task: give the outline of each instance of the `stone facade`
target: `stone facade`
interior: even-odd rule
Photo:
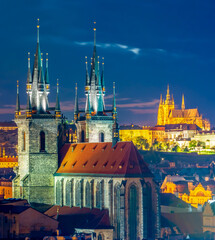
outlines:
[[[108,209],[111,223],[115,227],[114,235],[114,239],[130,239],[129,226],[129,220],[131,217],[130,203],[131,199],[129,195],[131,186],[135,187],[137,191],[137,203],[136,201],[137,209],[136,215],[137,229],[137,239],[142,239],[159,238],[160,234],[160,211],[158,194],[156,185],[151,178],[139,179],[141,178],[118,178],[114,176],[110,177],[98,176],[65,176],[57,176],[60,174],[55,174],[55,204],[62,206],[72,206]],[[119,189],[119,202],[117,198],[117,189]],[[90,207],[89,204],[89,198],[90,200]]]
[[[79,142],[100,142],[101,140],[101,133],[103,133],[104,138],[104,142],[110,142],[112,141],[113,127],[114,122],[112,118],[113,117],[92,117],[92,118],[88,120],[78,121],[77,125],[76,123],[77,129],[77,138]],[[83,137],[84,135],[84,139]]]
[[[53,188],[54,184],[54,180],[53,175],[56,171],[58,167],[58,138],[60,129],[60,125],[61,121],[49,115],[48,117],[44,117],[29,119],[24,118],[15,120],[17,124],[18,128],[18,158],[19,166],[17,170],[17,175],[13,182],[14,197],[27,199],[30,202],[53,204],[54,200],[54,192]],[[45,132],[45,150],[40,150],[41,139],[40,133]]]

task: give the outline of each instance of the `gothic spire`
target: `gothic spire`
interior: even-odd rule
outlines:
[[[172,101],[171,99],[172,103],[173,105],[174,103],[174,98],[172,93]]]
[[[169,101],[170,99],[169,86],[169,85],[168,83],[167,88],[166,100]]]
[[[31,84],[32,83],[32,79],[30,65],[30,52],[28,52],[28,67],[27,80],[27,84]]]
[[[74,113],[77,114],[79,113],[78,100],[78,95],[77,88],[77,84],[76,82],[75,93],[75,108]]]
[[[86,68],[86,86],[90,85],[90,81],[88,71],[88,67],[87,56],[85,56],[85,58],[86,62],[85,60]]]
[[[90,108],[91,110],[90,102],[89,91],[87,94],[87,98],[86,111],[86,118],[90,118],[91,112]]]
[[[48,84],[49,84],[49,79],[48,66],[48,53],[46,53],[46,65],[45,78],[45,83]]]
[[[101,79],[101,83],[103,91],[105,91],[105,85],[104,72],[104,57],[102,57],[102,70]]]
[[[16,105],[16,110],[15,108],[16,115],[19,115],[20,109],[20,104],[19,91],[19,82],[17,79],[17,92]]]
[[[182,100],[181,109],[184,110],[185,110],[185,105],[184,94],[182,94]]]
[[[103,103],[102,95],[102,91],[100,88],[98,96],[98,102],[97,113],[99,114],[103,113],[104,108]]]
[[[27,94],[27,104],[26,108],[27,112],[31,112],[32,110],[30,98],[30,94]]]
[[[56,101],[55,112],[60,112],[61,111],[60,107],[59,94],[59,83],[57,78],[57,92]]]
[[[116,105],[115,91],[115,82],[113,82],[113,107],[112,114],[114,119],[115,119],[117,114]]]
[[[160,96],[160,106],[163,102],[162,97],[162,93]]]

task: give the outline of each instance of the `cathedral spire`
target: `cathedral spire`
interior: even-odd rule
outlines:
[[[90,81],[88,71],[88,67],[87,56],[85,56],[86,72],[86,84],[84,85],[89,86],[90,85]]]
[[[171,98],[172,104],[174,104],[174,98],[172,93],[172,100]]]
[[[75,91],[75,102],[74,113],[74,117],[75,121],[77,121],[79,113],[78,100],[77,86],[77,82],[76,84]]]
[[[90,119],[91,117],[91,109],[90,102],[89,91],[87,95],[87,99],[86,112],[86,119]]]
[[[59,98],[59,83],[57,78],[57,93],[56,100],[55,113],[56,117],[60,117],[61,115],[60,103]]]
[[[162,97],[162,93],[160,96],[160,104],[161,106],[163,102]]]
[[[185,105],[184,94],[182,94],[182,100],[181,109],[184,110],[185,110]]]
[[[17,79],[17,92],[16,105],[15,114],[16,116],[20,115],[20,105],[19,90],[19,82]]]
[[[104,72],[104,57],[102,57],[102,70],[101,79],[102,89],[104,93],[105,91],[105,85]]]
[[[28,52],[28,67],[27,80],[27,84],[31,84],[32,83],[32,79],[30,65],[30,52]]]
[[[113,107],[112,111],[113,119],[116,119],[117,115],[116,105],[115,90],[115,82],[113,82]]]
[[[49,84],[49,79],[48,66],[48,53],[46,53],[46,65],[45,78],[45,83],[48,84]]]
[[[168,83],[167,88],[166,100],[169,101],[170,99],[169,86],[169,85]]]

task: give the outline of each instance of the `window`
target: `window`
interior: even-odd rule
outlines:
[[[26,149],[26,136],[24,131],[22,134],[22,151],[25,151]]]
[[[40,134],[40,151],[43,152],[45,151],[45,135],[44,131],[41,131]]]
[[[85,142],[85,133],[83,129],[81,132],[81,142]]]
[[[90,186],[89,182],[87,182],[85,188],[85,207],[90,208],[91,206],[91,195]]]
[[[104,134],[105,133],[101,132],[99,134],[99,142],[104,142]]]
[[[135,186],[133,185],[132,185],[129,190],[129,214],[128,218],[129,226],[129,239],[136,240],[137,240],[137,223],[138,207],[137,209],[138,203],[137,190]]]

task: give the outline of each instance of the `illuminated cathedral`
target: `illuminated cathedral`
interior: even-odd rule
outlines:
[[[19,86],[17,86],[17,95],[15,115],[15,121],[18,127],[18,166],[16,170],[16,176],[13,180],[13,198],[27,199],[30,204],[42,204],[55,205],[55,213],[60,216],[64,210],[69,211],[74,208],[76,212],[98,212],[105,213],[106,225],[97,229],[84,229],[97,234],[95,238],[101,240],[114,239],[131,240],[160,238],[160,210],[159,187],[147,165],[132,142],[119,142],[115,93],[115,85],[113,89],[113,104],[110,110],[105,109],[104,93],[105,95],[104,68],[100,76],[99,67],[99,61],[96,50],[96,43],[94,34],[94,45],[90,76],[87,68],[85,85],[86,105],[85,110],[79,109],[77,89],[75,99],[74,119],[77,127],[77,137],[78,143],[67,142],[65,136],[65,127],[66,123],[61,113],[59,97],[59,87],[57,83],[56,107],[50,107],[48,99],[50,88],[48,69],[48,60],[44,71],[40,49],[39,32],[39,23],[37,29],[37,45],[33,68],[31,72],[30,59],[28,60],[27,89],[27,103],[25,108],[21,109],[19,97]],[[86,221],[86,215],[81,218]],[[102,225],[104,219],[100,219]]]
[[[201,114],[199,112],[197,108],[191,109],[187,109],[185,108],[185,104],[184,95],[182,95],[182,100],[181,109],[175,109],[175,105],[173,96],[174,95],[170,96],[169,86],[168,84],[167,90],[166,99],[163,99],[161,94],[160,101],[158,111],[157,121],[157,125],[176,124],[195,124],[203,130],[205,130],[209,131],[210,129],[210,124],[209,120],[203,118]]]

